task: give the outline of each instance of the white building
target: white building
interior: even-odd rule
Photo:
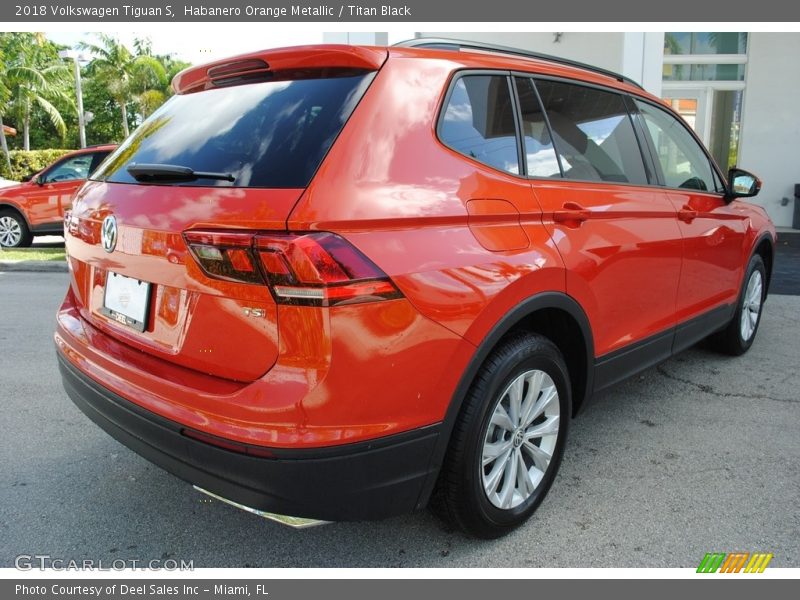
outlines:
[[[506,33],[420,32],[400,37],[445,37],[512,46],[581,61],[621,73],[641,83],[645,89],[669,101],[696,130],[723,169],[735,164],[760,176],[763,181],[762,191],[753,201],[764,206],[777,226],[792,226],[794,187],[800,177],[800,33],[694,32],[639,32],[555,33],[533,32]],[[325,41],[382,44],[399,40],[396,34],[376,33],[325,33]]]

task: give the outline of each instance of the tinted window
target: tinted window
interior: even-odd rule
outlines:
[[[92,162],[90,169],[90,176],[98,167],[109,155],[111,151],[102,151],[93,154]]]
[[[521,125],[524,143],[524,153],[527,165],[527,175],[534,177],[562,177],[549,129],[531,80],[526,78],[515,78],[520,106],[522,120]]]
[[[199,171],[233,174],[234,182],[203,179],[182,182],[178,185],[284,188],[305,187],[308,183],[371,80],[370,74],[349,72],[343,75],[255,83],[174,96],[142,124],[95,174],[96,179],[133,184],[136,180],[125,169],[131,163],[180,165]]]
[[[636,101],[655,149],[665,185],[669,187],[713,191],[717,189],[713,172],[708,157],[694,138],[680,121],[666,111],[647,103]]]
[[[565,177],[572,179],[641,184],[648,183],[642,157],[622,95],[583,86],[551,81],[537,81],[536,85],[552,128],[556,149],[559,154]]]
[[[86,153],[70,158],[58,163],[45,173],[44,182],[50,183],[86,179],[89,175],[92,162],[92,154]]]
[[[493,167],[515,174],[519,174],[518,150],[514,117],[514,109],[506,76],[469,75],[459,78],[453,88],[443,118],[440,122],[439,135],[442,142],[459,152]]]

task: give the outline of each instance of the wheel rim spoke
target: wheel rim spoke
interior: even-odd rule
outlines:
[[[544,412],[550,405],[553,401],[558,399],[557,391],[554,384],[543,389],[539,398],[531,411],[529,418],[525,425],[528,426]]]
[[[483,465],[485,466],[489,464],[512,449],[512,442],[510,441],[504,441],[487,444],[484,445],[483,452]]]
[[[498,404],[497,408],[493,414],[490,424],[495,425],[505,430],[511,432],[515,430],[515,426],[505,409],[501,404]]]
[[[540,438],[546,435],[557,435],[559,428],[559,416],[554,416],[537,425],[533,426],[526,430],[525,435],[525,440],[528,441],[528,440]]]
[[[517,487],[523,497],[527,497],[535,491],[535,486],[529,475],[529,471],[521,451],[517,450],[516,453],[516,459],[518,463],[517,469]]]
[[[484,480],[485,489],[490,496],[495,493],[505,471],[508,458],[512,450],[508,450],[496,461],[490,473]]]
[[[521,447],[526,450],[533,460],[534,465],[543,472],[546,470],[552,458],[552,455],[530,441],[526,441]]]
[[[509,404],[509,410],[508,412],[510,419],[515,427],[519,424],[522,400],[523,389],[525,382],[523,378],[518,378],[513,381],[508,390]]]
[[[517,487],[517,478],[518,464],[516,452],[511,452],[505,462],[504,469],[503,486],[498,495],[501,508],[511,508],[514,494]]]
[[[527,378],[528,388],[523,402],[520,420],[520,424],[524,426],[530,423],[534,418],[533,413],[541,393],[543,380],[545,374],[540,371],[536,371],[533,375]]]

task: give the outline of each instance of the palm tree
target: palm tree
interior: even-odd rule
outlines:
[[[131,68],[131,90],[138,106],[143,120],[166,100],[166,95],[163,91],[170,85],[166,70],[157,57],[146,54],[137,56]]]
[[[12,88],[13,98],[17,120],[23,124],[23,146],[25,151],[30,150],[30,121],[32,112],[35,106],[41,108],[47,115],[50,121],[62,138],[66,135],[66,126],[62,116],[57,108],[52,104],[53,100],[58,99],[72,106],[72,101],[65,89],[67,82],[63,76],[69,76],[69,70],[65,65],[55,64],[38,70],[35,66],[20,65],[8,68],[7,75]]]
[[[114,37],[104,34],[98,34],[100,44],[82,42],[79,46],[95,55],[87,70],[90,75],[96,77],[104,83],[111,97],[120,108],[124,135],[127,138],[130,132],[128,121],[128,105],[138,95],[148,90],[153,81],[160,81],[167,76],[157,58],[144,54],[136,56],[123,44]]]
[[[6,57],[4,78],[11,102],[9,110],[16,117],[17,124],[22,123],[24,150],[30,150],[30,125],[32,112],[37,108],[44,111],[62,139],[66,134],[66,127],[63,117],[52,102],[58,101],[74,109],[74,104],[68,92],[71,82],[71,73],[68,66],[51,58],[46,51],[44,37],[34,34],[30,39],[18,40],[10,45],[14,53]]]
[[[6,84],[6,69],[5,54],[0,47],[0,142],[9,174],[12,170],[8,146],[5,134],[5,129],[3,121],[3,117],[6,113],[8,109],[8,103],[11,97],[11,91]]]

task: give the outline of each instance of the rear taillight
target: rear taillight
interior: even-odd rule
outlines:
[[[197,262],[208,276],[224,280],[255,284],[268,284],[277,303],[318,306],[332,306],[338,304],[377,301],[402,297],[401,293],[384,272],[352,245],[336,234],[324,232],[301,234],[246,232],[190,231],[184,233],[187,244]]]

